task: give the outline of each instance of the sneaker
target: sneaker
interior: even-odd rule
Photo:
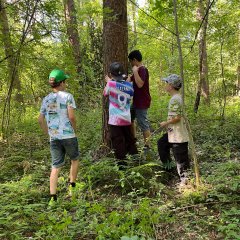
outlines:
[[[51,197],[50,202],[49,200],[48,207],[52,208],[50,207],[55,207],[57,202],[57,200],[54,200],[54,197]]]
[[[73,187],[70,183],[68,190],[68,196],[72,198],[72,200],[76,199],[77,195],[77,186]]]
[[[188,183],[188,178],[186,177],[185,177],[181,178],[181,180],[180,185],[183,186],[187,185]]]

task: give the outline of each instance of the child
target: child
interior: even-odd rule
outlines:
[[[65,154],[67,153],[69,156],[71,161],[69,193],[71,196],[75,189],[79,163],[78,159],[79,155],[78,141],[75,134],[76,132],[76,121],[74,111],[76,107],[75,102],[73,96],[69,93],[65,92],[66,86],[65,81],[70,77],[63,72],[64,71],[58,69],[54,69],[49,76],[49,83],[52,88],[52,92],[46,96],[43,100],[41,107],[39,118],[39,123],[44,132],[50,136],[50,150],[52,158],[52,168],[50,178],[50,196],[49,207],[55,204],[57,200],[57,190],[58,176],[60,169],[65,163]]]
[[[128,58],[132,68],[133,73],[131,77],[128,81],[132,81],[133,83],[134,92],[132,110],[132,131],[135,138],[136,138],[136,130],[134,120],[137,119],[137,122],[143,134],[145,146],[144,147],[144,151],[148,151],[150,147],[150,127],[149,122],[147,117],[147,113],[151,103],[151,98],[149,88],[149,73],[147,68],[143,65],[142,60],[142,55],[140,51],[138,50],[133,50],[128,56]]]
[[[188,140],[189,142],[188,134],[185,123],[183,118],[182,113],[183,104],[181,95],[179,91],[182,85],[181,79],[177,74],[172,74],[162,80],[167,83],[166,90],[171,96],[168,107],[168,116],[167,121],[161,122],[159,126],[167,128],[167,133],[162,136],[158,141],[158,150],[160,158],[163,164],[167,164],[171,162],[170,155],[170,148],[172,148],[173,154],[177,164],[177,170],[180,177],[181,184],[183,185],[187,183],[187,174],[186,172],[190,167],[188,155]]]
[[[136,146],[134,138],[131,132],[131,125],[130,104],[133,94],[133,88],[132,83],[128,82],[123,79],[123,66],[117,62],[113,62],[109,68],[110,75],[105,77],[107,83],[104,92],[104,96],[109,96],[109,123],[111,139],[113,150],[114,148],[115,157],[120,160],[123,160],[125,159],[127,153],[132,155],[138,153]],[[124,162],[122,161],[118,163],[123,166]]]

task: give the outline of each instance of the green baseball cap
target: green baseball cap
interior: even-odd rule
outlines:
[[[56,83],[66,80],[64,79],[68,79],[70,76],[64,73],[65,72],[59,69],[54,69],[54,71],[53,69],[49,75],[49,79],[52,78],[56,79],[55,80],[54,82]]]

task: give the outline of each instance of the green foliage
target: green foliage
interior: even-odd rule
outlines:
[[[62,169],[58,186],[59,200],[55,208],[48,208],[48,191],[50,164],[50,158],[48,140],[36,127],[36,118],[38,110],[30,110],[22,120],[16,123],[16,130],[8,140],[8,143],[1,142],[1,153],[0,157],[1,169],[0,199],[2,206],[0,213],[0,238],[5,239],[62,239],[140,239],[176,239],[180,234],[189,240],[193,239],[236,239],[239,235],[239,163],[236,152],[238,139],[236,135],[231,133],[238,127],[237,122],[226,121],[221,127],[221,131],[217,131],[218,119],[212,120],[208,126],[201,124],[203,116],[190,120],[196,122],[193,129],[197,143],[197,149],[201,149],[200,159],[202,185],[199,189],[194,189],[194,180],[191,174],[191,186],[180,192],[175,186],[176,180],[169,181],[169,177],[153,154],[151,161],[145,160],[141,156],[129,157],[126,161],[128,165],[124,171],[119,169],[114,158],[110,155],[97,160],[96,151],[101,143],[100,126],[100,110],[87,111],[87,107],[77,114],[78,122],[78,135],[82,153],[79,177],[79,192],[76,200],[72,201],[66,198],[69,163]],[[220,148],[211,148],[211,143],[217,145],[226,145],[224,151]],[[226,150],[231,153],[224,160],[219,158],[218,152],[221,151],[222,156],[226,156]],[[152,139],[152,149],[156,152],[156,140]],[[205,111],[205,118],[209,113]],[[151,112],[151,117],[156,118]],[[197,128],[200,123],[201,129]]]
[[[197,190],[194,185],[194,176],[190,174],[190,186],[180,192],[176,186],[178,177],[171,179],[159,162],[156,141],[163,134],[159,129],[159,123],[167,118],[167,107],[169,99],[160,80],[166,74],[179,72],[177,48],[174,35],[170,32],[174,29],[173,7],[170,1],[148,1],[143,10],[154,17],[156,21],[138,9],[135,20],[137,33],[131,31],[133,7],[129,16],[129,51],[133,48],[142,50],[144,63],[149,69],[152,100],[149,116],[154,133],[151,137],[152,153],[144,159],[142,152],[138,157],[128,157],[126,170],[120,170],[112,153],[99,159],[98,151],[101,147],[102,113],[101,109],[103,61],[102,42],[102,7],[99,1],[76,1],[78,28],[81,42],[82,74],[78,77],[72,53],[67,37],[62,2],[52,1],[41,1],[37,7],[35,15],[36,19],[32,22],[25,40],[20,49],[19,72],[24,100],[24,106],[12,99],[10,112],[11,122],[7,141],[0,140],[0,239],[20,240],[25,239],[81,239],[85,240],[100,239],[142,240],[161,239],[179,239],[179,235],[186,240],[199,239],[240,239],[239,224],[240,215],[239,208],[240,179],[239,150],[240,137],[239,132],[239,97],[233,97],[236,77],[236,70],[239,64],[238,34],[239,30],[237,19],[239,19],[238,1],[217,1],[210,12],[207,34],[208,64],[211,99],[211,106],[201,105],[197,115],[192,112],[198,76],[198,42],[191,48],[200,23],[196,18],[197,2],[178,1],[179,22],[184,58],[186,109],[192,128],[200,165],[202,185]],[[50,157],[48,138],[40,130],[37,121],[41,99],[50,91],[48,84],[48,74],[53,67],[58,67],[67,71],[71,76],[68,89],[76,97],[78,108],[77,113],[78,133],[81,156],[81,163],[79,177],[79,188],[77,199],[72,201],[66,197],[69,162],[62,169],[58,186],[59,200],[55,208],[48,208]],[[25,19],[28,19],[36,1],[19,1],[6,7],[14,51],[18,50]],[[10,83],[8,62],[4,60],[5,54],[4,44],[0,46],[0,110],[2,114]],[[222,51],[226,89],[223,88],[220,64],[220,46],[223,42]],[[223,98],[227,95],[227,104],[223,107]],[[157,21],[161,22],[168,30],[162,27]],[[1,44],[4,36],[0,33]],[[225,116],[221,115],[225,109]]]

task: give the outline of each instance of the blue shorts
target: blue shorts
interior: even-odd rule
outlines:
[[[50,141],[50,150],[52,158],[52,167],[54,168],[58,168],[64,165],[65,163],[65,156],[66,154],[69,156],[70,160],[78,160],[80,154],[79,152],[78,141],[76,137],[72,138],[59,140],[56,140]]]
[[[131,117],[132,123],[136,118],[137,120],[138,126],[140,127],[141,131],[145,131],[150,130],[150,127],[149,122],[147,118],[147,113],[148,109],[137,109],[133,107],[131,109]]]

